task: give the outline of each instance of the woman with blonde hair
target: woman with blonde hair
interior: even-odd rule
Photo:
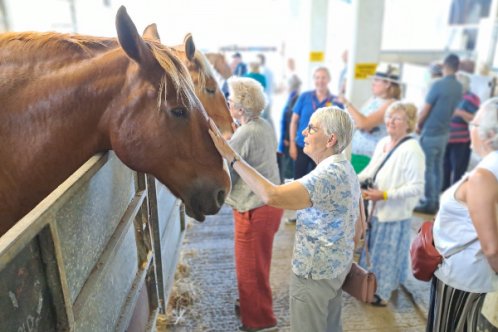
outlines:
[[[234,239],[236,271],[239,295],[239,300],[236,300],[236,309],[240,314],[242,325],[240,331],[271,331],[276,329],[277,322],[272,307],[272,293],[269,279],[274,236],[278,229],[283,212],[282,209],[269,206],[259,198],[231,167],[232,189],[225,202],[232,207],[235,224]],[[231,115],[240,125],[230,139],[230,144],[234,150],[261,174],[274,184],[280,183],[279,172],[276,159],[277,141],[272,127],[260,115],[266,103],[262,85],[253,79],[244,77],[232,77],[227,81],[230,90],[229,107]]]
[[[393,291],[406,279],[408,272],[408,256],[410,241],[410,226],[413,209],[423,194],[424,188],[425,156],[417,140],[411,136],[417,122],[417,109],[412,103],[395,102],[387,109],[384,120],[388,135],[379,141],[377,145],[371,161],[359,175],[360,181],[365,182],[369,178],[371,185],[363,188],[363,197],[371,202],[372,209],[368,239],[368,243],[372,261],[371,270],[377,275],[377,292],[373,305],[380,306],[386,306]],[[364,254],[359,263],[368,268]]]
[[[401,93],[399,77],[399,69],[396,65],[382,63],[378,67],[376,72],[372,80],[372,92],[373,96],[363,105],[361,109],[357,109],[354,105],[343,96],[338,97],[344,105],[347,111],[352,115],[357,129],[354,135],[352,143],[352,157],[351,161],[357,173],[364,169],[372,157],[376,146],[380,139],[384,137],[387,133],[384,123],[384,116],[387,108],[395,101],[400,99]]]

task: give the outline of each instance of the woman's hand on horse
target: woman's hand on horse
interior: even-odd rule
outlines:
[[[210,129],[209,128],[209,133],[212,139],[215,146],[222,157],[229,161],[232,161],[235,157],[236,153],[230,146],[225,139],[212,119],[209,119]]]

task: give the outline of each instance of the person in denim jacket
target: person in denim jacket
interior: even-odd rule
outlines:
[[[242,179],[267,205],[287,209],[297,210],[297,219],[295,241],[292,263],[292,273],[290,285],[290,311],[291,331],[342,331],[341,313],[342,305],[342,285],[353,261],[354,239],[359,214],[360,188],[358,179],[351,164],[342,153],[351,141],[354,129],[353,120],[347,112],[337,107],[332,106],[318,109],[311,117],[308,126],[303,130],[304,140],[304,152],[318,165],[315,169],[300,179],[281,185],[275,185],[262,176],[236,153],[224,139],[212,120],[210,134],[218,150]]]

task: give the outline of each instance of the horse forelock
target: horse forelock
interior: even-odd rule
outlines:
[[[204,89],[208,78],[211,77],[215,78],[214,77],[214,73],[212,67],[212,66],[208,61],[206,57],[199,51],[195,51],[195,59],[196,63],[199,68],[199,84],[201,89]]]
[[[194,93],[194,86],[186,67],[183,64],[167,47],[157,43],[147,41],[156,59],[165,72],[177,94],[183,103],[189,108],[199,105],[199,103]],[[166,82],[163,82],[165,90],[170,87],[166,87]]]

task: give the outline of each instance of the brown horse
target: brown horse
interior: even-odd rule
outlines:
[[[194,92],[193,85],[185,66],[163,45],[143,40],[123,6],[116,15],[116,25],[120,47],[113,47],[116,42],[108,39],[50,33],[8,33],[0,36],[0,172],[0,235],[5,233],[13,224],[52,191],[89,158],[96,153],[113,149],[122,162],[134,170],[152,174],[185,202],[187,214],[201,221],[205,215],[217,213],[230,187],[229,175],[208,134],[208,117]]]
[[[225,79],[228,79],[231,75],[232,77],[232,72],[230,67],[228,63],[227,63],[224,55],[220,53],[214,53],[208,52],[210,53],[205,53],[205,55],[208,60],[213,66],[216,71]]]
[[[173,53],[186,65],[194,84],[196,94],[208,114],[218,126],[223,135],[227,137],[233,135],[232,118],[229,112],[225,98],[218,85],[216,79],[204,54],[197,50],[191,34],[187,34],[184,40],[184,44],[170,48]],[[156,24],[151,24],[145,28],[143,35],[144,38],[160,42],[160,38]]]

